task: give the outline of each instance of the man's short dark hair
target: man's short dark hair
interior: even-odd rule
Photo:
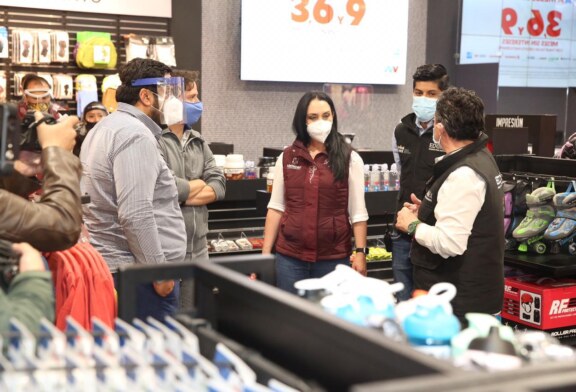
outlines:
[[[199,71],[193,70],[178,70],[174,69],[172,73],[173,78],[174,77],[180,77],[184,78],[185,84],[186,89],[188,90],[192,88],[193,84],[197,84],[199,80]]]
[[[413,89],[415,88],[416,82],[421,81],[429,81],[436,82],[440,90],[442,91],[446,90],[449,86],[449,79],[446,68],[441,64],[424,64],[426,65],[419,66],[416,71],[413,75]]]
[[[134,105],[139,101],[139,93],[142,88],[146,88],[157,94],[157,89],[156,85],[144,86],[131,86],[132,82],[139,79],[150,78],[163,77],[167,74],[171,74],[172,70],[170,67],[158,61],[150,59],[135,58],[120,68],[119,73],[120,79],[122,83],[118,88],[116,92],[116,101]]]
[[[22,89],[25,90],[27,89],[30,83],[35,82],[39,82],[44,84],[48,86],[48,88],[51,88],[50,84],[46,79],[42,77],[32,73],[27,73],[22,79],[21,86],[22,84]]]
[[[482,100],[478,97],[474,91],[454,87],[446,90],[439,99],[436,106],[436,121],[442,123],[445,129],[450,137],[459,140],[476,140],[484,129],[484,106]]]

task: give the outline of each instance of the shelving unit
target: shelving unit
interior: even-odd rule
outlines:
[[[77,66],[73,55],[76,42],[76,33],[82,31],[109,32],[118,54],[118,65],[126,62],[126,52],[122,36],[130,33],[155,36],[171,36],[171,20],[166,18],[89,13],[51,10],[33,9],[1,6],[0,11],[0,25],[8,27],[9,54],[13,53],[12,40],[12,29],[39,29],[67,31],[69,36],[69,62],[65,63],[35,64],[13,64],[10,58],[0,59],[0,70],[6,71],[7,87],[6,96],[7,102],[19,100],[19,96],[14,94],[14,72],[25,72],[64,73],[74,78],[79,74],[90,74],[95,76],[99,87],[105,76],[116,73],[118,69],[82,69]],[[67,107],[70,114],[75,114],[76,102],[72,100],[57,101]],[[99,88],[99,97],[102,93]]]
[[[550,178],[554,178],[557,190],[564,189],[569,181],[576,180],[576,160],[558,159],[527,155],[496,155],[495,159],[501,172],[505,178],[520,177],[537,180],[546,180]],[[506,251],[504,260],[505,264],[511,266],[523,269],[536,274],[553,277],[576,277],[576,256],[564,253],[539,255],[532,253],[524,253],[516,251]]]

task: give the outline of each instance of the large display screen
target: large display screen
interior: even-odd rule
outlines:
[[[241,80],[366,84],[404,84],[406,77],[406,64],[408,17],[408,0],[242,0],[241,25]]]
[[[460,54],[460,64],[499,62],[499,85],[514,87],[565,87],[576,86],[576,25],[575,20],[576,4],[571,0],[463,0]]]

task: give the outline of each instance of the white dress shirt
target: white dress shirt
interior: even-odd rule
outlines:
[[[352,151],[349,168],[348,185],[349,189],[348,208],[349,215],[352,223],[354,223],[368,220],[368,213],[365,205],[364,192],[364,166],[362,158],[354,151]],[[274,179],[271,197],[268,207],[283,212],[285,209],[283,167],[283,152],[278,158],[274,170]]]
[[[485,201],[486,185],[484,179],[468,166],[462,166],[450,174],[440,188],[437,197],[437,203],[434,213],[437,223],[433,226],[422,223],[417,226],[414,238],[421,245],[427,248],[432,252],[446,258],[462,255],[467,250],[467,243],[475,220]],[[501,221],[493,224],[501,224]]]

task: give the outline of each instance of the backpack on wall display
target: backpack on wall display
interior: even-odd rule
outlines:
[[[75,56],[78,67],[88,69],[115,69],[117,62],[117,52],[109,33],[95,32],[79,32],[77,35],[77,46],[75,52]]]

